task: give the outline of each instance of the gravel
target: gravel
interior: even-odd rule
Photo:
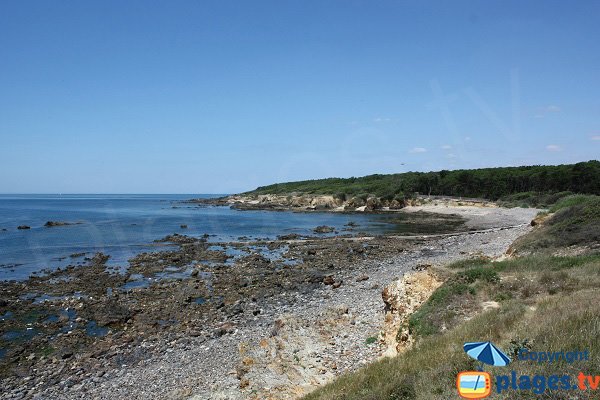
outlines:
[[[382,288],[420,264],[440,265],[477,255],[500,257],[515,239],[530,229],[529,223],[537,209],[458,208],[460,214],[471,218],[476,226],[497,227],[484,232],[418,239],[414,250],[401,252],[381,261],[366,260],[338,274],[335,279],[343,282],[337,289],[328,284],[309,294],[290,292],[279,293],[272,306],[255,315],[245,314],[246,321],[210,339],[203,337],[182,337],[158,344],[142,341],[139,351],[148,352],[148,357],[134,366],[123,365],[106,373],[102,370],[73,380],[65,379],[41,391],[17,389],[0,395],[2,399],[34,398],[39,399],[233,399],[262,398],[267,395],[274,399],[293,398],[345,372],[354,370],[379,358],[383,350],[378,344],[366,345],[365,340],[380,333],[383,320]],[[42,388],[54,368],[60,368],[60,364],[50,366],[46,374],[37,377]],[[278,370],[283,361],[297,360],[298,366],[285,371]],[[245,358],[252,357],[253,363],[240,371]],[[441,211],[431,206],[424,211]],[[76,378],[78,371],[72,370],[72,376]],[[267,355],[265,349],[275,352]],[[282,348],[275,350],[277,342]]]

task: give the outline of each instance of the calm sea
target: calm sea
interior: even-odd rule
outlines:
[[[201,206],[181,203],[181,200],[215,196],[195,194],[179,194],[175,195],[0,195],[0,280],[25,279],[31,274],[45,268],[55,268],[73,263],[69,255],[76,253],[91,255],[96,252],[102,252],[111,256],[109,264],[126,265],[129,258],[143,251],[157,250],[153,242],[170,234],[177,233],[193,236],[211,235],[209,241],[230,241],[242,236],[253,238],[274,238],[278,235],[293,233],[309,235],[317,225],[329,225],[341,230],[350,220],[358,224],[358,231],[373,233],[382,233],[394,230],[395,225],[385,222],[385,218],[377,215],[251,211],[238,211],[225,207]],[[47,221],[58,221],[78,223],[70,226],[43,227]],[[19,225],[31,226],[30,230],[17,230]],[[188,225],[184,230],[180,225]]]

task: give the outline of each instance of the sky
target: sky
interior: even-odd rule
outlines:
[[[306,1],[148,1],[0,1],[0,193],[233,193],[276,182],[411,171],[568,163],[600,158],[600,1],[336,1],[332,0]]]

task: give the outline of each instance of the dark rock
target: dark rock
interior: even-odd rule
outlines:
[[[25,225],[21,225],[16,228],[19,230],[27,230],[31,228],[30,226]]]
[[[114,300],[109,300],[99,307],[98,308],[96,313],[96,321],[99,326],[107,326],[115,324],[120,324],[124,323],[130,319],[134,314],[127,308],[121,305]]]
[[[323,225],[321,226],[317,226],[313,231],[316,233],[330,233],[334,231],[335,229],[332,227]]]
[[[295,233],[290,233],[292,234],[281,235],[277,236],[277,239],[280,240],[295,240],[300,238],[300,235],[299,235]]]
[[[243,308],[242,305],[238,303],[233,306],[231,310],[231,314],[235,315],[244,313],[243,312]]]
[[[46,227],[52,227],[63,226],[72,225],[75,223],[56,221],[48,221],[43,225]]]
[[[102,265],[106,263],[110,257],[109,255],[106,255],[100,252],[98,252],[90,259],[91,263],[95,265]]]
[[[180,225],[180,228],[182,229],[186,229],[189,227],[187,226],[189,225],[184,224]]]
[[[180,244],[188,244],[197,242],[201,241],[198,239],[184,235],[180,235],[176,233],[172,234],[174,235],[168,235],[164,238],[155,240],[155,242],[168,242]]]
[[[413,265],[412,270],[417,271],[424,271],[430,268],[431,266],[431,264],[418,264],[414,266]]]
[[[234,332],[235,330],[235,325],[227,322],[222,324],[214,330],[214,336],[216,337],[220,337],[226,334],[230,334]]]
[[[332,285],[336,282],[335,281],[332,275],[328,275],[324,277],[322,281],[325,285]]]

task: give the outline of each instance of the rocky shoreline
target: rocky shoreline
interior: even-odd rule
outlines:
[[[384,198],[368,195],[355,196],[351,197],[341,196],[295,193],[278,195],[272,194],[240,194],[208,199],[203,198],[187,200],[181,203],[204,205],[231,206],[229,207],[240,210],[300,211],[361,212],[383,212],[396,211],[404,208],[424,205],[465,206],[488,207],[498,207],[495,203],[482,199],[465,199],[442,196],[425,196]]]
[[[513,240],[527,231],[536,210],[470,207],[455,209],[469,219],[468,227],[487,229],[480,232],[455,233],[447,236],[332,238],[224,243],[209,243],[206,239],[175,235],[165,238],[168,250],[141,254],[133,259],[125,273],[106,266],[107,257],[99,254],[88,260],[87,266],[66,268],[26,282],[0,283],[2,342],[9,350],[1,355],[2,399],[38,398],[43,399],[185,398],[206,399],[274,399],[295,398],[346,371],[356,369],[385,353],[383,288],[409,271],[472,256],[483,255],[493,257],[502,255]]]

